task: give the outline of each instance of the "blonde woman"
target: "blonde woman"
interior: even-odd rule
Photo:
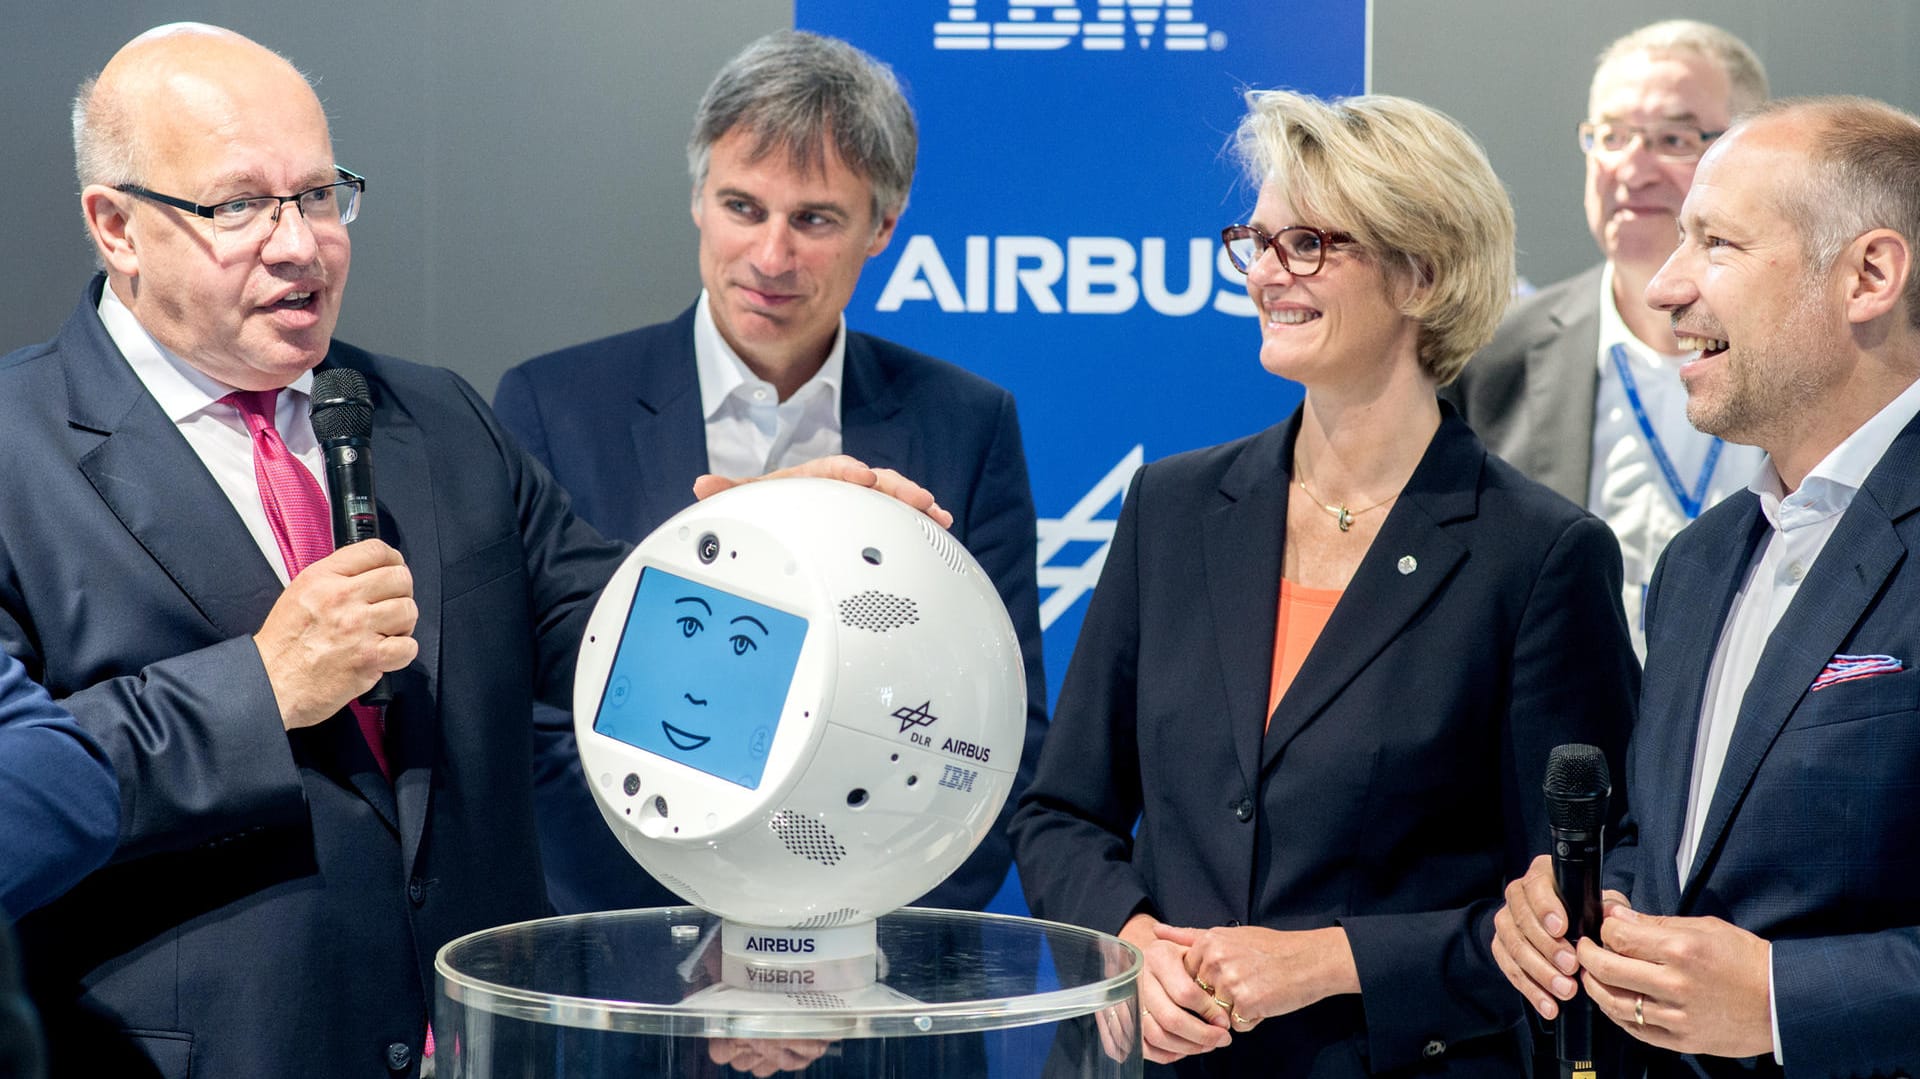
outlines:
[[[1491,335],[1511,290],[1514,235],[1510,204],[1477,145],[1449,118],[1409,100],[1375,96],[1325,102],[1290,92],[1253,93],[1236,142],[1260,193],[1248,219],[1222,232],[1259,315],[1261,365],[1306,389],[1295,414],[1258,435],[1146,465],[1134,478],[1069,670],[1048,742],[1014,825],[1018,863],[1034,913],[1119,934],[1144,952],[1138,1035],[1147,1059],[1198,1076],[1524,1075],[1527,1038],[1521,1009],[1490,956],[1491,918],[1505,883],[1546,846],[1541,780],[1549,750],[1566,741],[1599,744],[1618,763],[1639,680],[1620,605],[1621,556],[1606,525],[1493,457],[1434,394]],[[1103,1027],[1108,1051],[1126,1051],[1136,1031]]]

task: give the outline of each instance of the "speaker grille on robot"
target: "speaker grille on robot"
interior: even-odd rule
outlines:
[[[948,568],[963,576],[969,573],[967,559],[961,546],[947,530],[941,528],[923,515],[918,521],[924,536],[937,555]]]
[[[829,866],[834,866],[847,855],[847,851],[823,824],[807,815],[784,809],[775,813],[769,820],[769,827],[791,852],[798,856]]]
[[[688,884],[668,874],[655,873],[657,881],[679,896],[691,905],[702,907],[706,906],[698,891]]]
[[[796,924],[793,928],[803,930],[833,928],[850,922],[858,918],[859,912],[852,908],[842,908],[806,919]]]
[[[853,628],[870,630],[876,632],[886,632],[918,623],[917,604],[910,598],[872,590],[867,590],[841,600],[839,606],[842,621]]]

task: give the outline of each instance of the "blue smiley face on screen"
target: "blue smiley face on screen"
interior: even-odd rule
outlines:
[[[758,787],[807,629],[805,618],[654,568],[643,570],[594,724],[595,731],[749,789]]]

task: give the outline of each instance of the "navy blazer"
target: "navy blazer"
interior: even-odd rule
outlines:
[[[113,770],[101,748],[28,677],[20,662],[0,652],[0,923],[44,905],[109,860],[119,836],[119,790]]]
[[[461,934],[546,913],[532,821],[527,713],[535,693],[557,702],[569,696],[578,639],[596,594],[624,553],[567,512],[565,496],[496,424],[481,399],[453,373],[387,359],[335,342],[324,364],[358,368],[370,381],[382,534],[408,558],[418,610],[418,659],[392,677],[396,696],[387,713],[392,783],[382,778],[350,714],[287,733],[252,638],[283,586],[218,485],[115,348],[96,315],[99,277],[54,341],[0,359],[0,647],[18,656],[105,749],[119,774],[122,834],[114,862],[18,925],[29,983],[46,1016],[55,1075],[240,1077],[414,1075],[428,1016],[435,950]]]
[[[1363,990],[1264,1021],[1224,1049],[1180,1062],[1180,1075],[1358,1076],[1388,1073],[1507,1076],[1524,1074],[1523,1004],[1491,960],[1492,920],[1505,884],[1547,847],[1541,779],[1550,749],[1565,742],[1591,742],[1622,758],[1639,677],[1621,612],[1619,551],[1607,526],[1490,455],[1448,406],[1439,429],[1265,729],[1293,447],[1300,415],[1257,436],[1147,464],[1135,476],[1064,683],[1049,744],[1013,827],[1020,871],[1035,914],[1115,933],[1138,910],[1179,926],[1255,925],[1284,930],[1345,927]]]
[[[1628,773],[1631,826],[1609,853],[1611,874],[1638,910],[1659,915],[1716,915],[1770,940],[1781,1044],[1789,1075],[1862,1076],[1920,1072],[1920,863],[1912,852],[1920,827],[1920,618],[1920,431],[1918,419],[1899,435],[1865,482],[1769,638],[1742,704],[1693,863],[1684,885],[1676,866],[1707,679],[1727,613],[1769,528],[1753,493],[1739,491],[1703,515],[1671,543],[1651,583],[1648,608],[1649,664]],[[1748,1062],[1648,1054],[1652,1075],[1781,1075],[1770,1055]],[[1902,671],[1809,690],[1834,655],[1888,654],[1902,661]]]
[[[984,379],[944,362],[867,334],[847,334],[841,404],[844,451],[874,467],[891,467],[926,487],[954,517],[951,533],[974,555],[997,588],[1022,644],[1028,702],[1024,751],[1012,793],[993,830],[963,865],[917,904],[981,910],[1001,886],[1012,858],[1004,827],[1033,769],[1047,725],[1036,580],[1036,521],[1013,397]],[[637,542],[673,514],[693,503],[692,483],[709,468],[694,348],[694,306],[673,320],[531,359],[504,374],[493,402],[502,422],[573,496],[575,511],[606,534]],[[539,825],[551,895],[563,912],[684,903],[632,861],[604,824],[580,771],[570,715],[542,708],[536,715]]]

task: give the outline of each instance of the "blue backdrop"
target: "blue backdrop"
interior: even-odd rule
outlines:
[[[921,124],[919,166],[910,202],[890,247],[868,265],[847,314],[850,324],[967,366],[1011,390],[1018,400],[1040,522],[1039,577],[1050,693],[1056,694],[1128,480],[1142,461],[1252,433],[1286,416],[1301,391],[1261,369],[1251,301],[1220,249],[1219,230],[1246,219],[1255,197],[1228,148],[1248,88],[1286,87],[1322,95],[1357,94],[1365,90],[1368,16],[1366,0],[978,0],[879,6],[869,0],[797,0],[796,26],[844,38],[895,67]]]

